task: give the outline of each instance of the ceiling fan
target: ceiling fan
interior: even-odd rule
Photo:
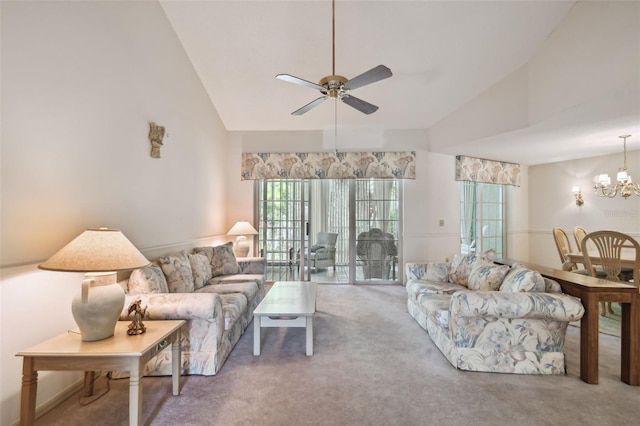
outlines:
[[[350,91],[376,82],[391,77],[392,73],[390,69],[383,65],[379,65],[349,80],[342,76],[335,74],[335,0],[332,0],[332,75],[322,78],[318,84],[287,74],[278,74],[275,78],[285,81],[313,88],[319,90],[322,96],[293,112],[292,115],[301,115],[322,103],[329,98],[339,100],[363,113],[368,115],[378,110],[378,106],[372,104],[350,95]]]

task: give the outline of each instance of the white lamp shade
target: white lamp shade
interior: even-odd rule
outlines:
[[[255,235],[259,233],[255,229],[249,222],[245,221],[239,221],[234,224],[227,234],[228,235]]]
[[[151,262],[118,230],[105,228],[98,229],[88,229],[44,262],[38,266],[40,269],[73,272],[108,272],[134,269],[146,266]]]

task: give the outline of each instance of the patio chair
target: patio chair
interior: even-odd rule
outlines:
[[[365,279],[378,278],[388,280],[390,274],[391,268],[395,263],[398,252],[393,235],[377,228],[373,228],[368,231],[363,232],[358,235],[356,244],[357,256],[362,262],[361,266]]]
[[[310,249],[310,254],[308,258],[305,252],[305,264],[310,267],[312,267],[316,272],[318,268],[324,268],[333,267],[334,272],[335,270],[336,245],[338,233],[319,232],[316,237],[315,245],[313,244]],[[300,259],[300,253],[298,250],[298,262]]]

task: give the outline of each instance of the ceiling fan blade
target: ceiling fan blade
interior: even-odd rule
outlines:
[[[278,74],[275,78],[292,83],[309,87],[322,91],[326,90],[326,88],[322,86],[317,84],[297,77],[287,74]]]
[[[297,110],[291,113],[291,115],[301,115],[305,113],[323,102],[327,99],[327,96],[323,96],[318,98]]]
[[[343,88],[347,90],[351,90],[388,78],[392,76],[391,70],[387,67],[383,65],[379,65],[359,75],[348,81],[344,84]]]
[[[378,110],[378,106],[369,103],[353,96],[349,95],[342,95],[341,101],[367,115],[371,114]]]

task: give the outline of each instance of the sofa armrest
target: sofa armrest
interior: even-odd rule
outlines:
[[[405,264],[405,272],[404,277],[406,281],[415,280],[422,280],[443,282],[447,282],[449,273],[450,263],[448,262],[409,262]]]
[[[238,258],[237,261],[240,268],[240,274],[245,274],[264,275],[266,272],[266,258],[262,257],[249,257],[245,258]]]
[[[512,319],[543,319],[564,322],[570,322],[578,320],[582,317],[585,311],[579,299],[569,295],[548,293],[530,292],[519,292],[515,293],[494,291],[459,291],[452,295],[449,308],[452,322],[457,318],[464,317],[468,318],[481,317],[496,320],[501,318]]]
[[[419,280],[426,276],[428,262],[409,262],[405,264],[405,278],[408,280]]]
[[[131,303],[138,299],[141,299],[141,306],[147,308],[146,314],[144,319],[149,320],[168,320],[172,319],[197,320],[217,321],[221,324],[224,324],[224,315],[222,307],[222,300],[219,294],[211,293],[153,293],[149,294],[126,295],[125,304],[120,316],[119,320],[130,320],[128,313],[128,309]]]

